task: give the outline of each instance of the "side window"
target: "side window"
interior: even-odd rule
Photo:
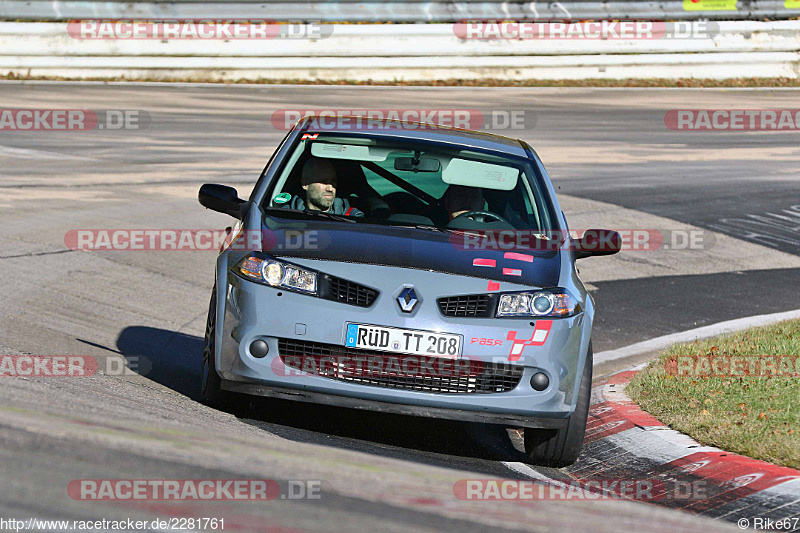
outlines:
[[[261,189],[261,185],[270,168],[275,160],[277,155],[284,147],[287,141],[294,131],[296,126],[292,126],[270,157],[266,165],[262,171],[249,197],[249,201],[252,201],[255,196],[257,191]],[[262,200],[262,205],[268,205],[269,201]]]

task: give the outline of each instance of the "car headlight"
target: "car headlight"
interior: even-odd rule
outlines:
[[[514,316],[519,317],[528,316],[551,317],[566,317],[578,314],[581,310],[580,305],[565,289],[504,294],[500,296],[496,313],[496,317],[507,317]]]
[[[236,267],[241,274],[250,279],[273,286],[316,295],[317,291],[317,273],[300,267],[271,258],[251,254],[242,260]]]

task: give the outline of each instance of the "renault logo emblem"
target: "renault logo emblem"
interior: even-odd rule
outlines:
[[[413,288],[408,287],[403,289],[397,299],[400,307],[403,312],[411,312],[417,303],[418,299],[416,294]]]

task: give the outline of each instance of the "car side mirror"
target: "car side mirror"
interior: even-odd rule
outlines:
[[[591,229],[585,231],[581,238],[573,242],[573,246],[575,251],[575,258],[577,259],[595,256],[613,255],[620,251],[622,244],[622,237],[617,231],[600,229]]]
[[[245,201],[239,198],[236,189],[228,186],[216,184],[205,184],[201,186],[198,195],[198,200],[200,204],[209,209],[226,214],[238,219],[242,218],[242,207]]]

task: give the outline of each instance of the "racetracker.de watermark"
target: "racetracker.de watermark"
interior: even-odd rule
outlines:
[[[771,109],[767,110],[751,109],[676,109],[667,111],[664,117],[664,123],[669,130],[684,131],[793,131],[800,130],[800,109]]]
[[[218,251],[227,249],[249,251],[320,250],[330,247],[333,233],[323,230],[252,230],[233,232],[229,230],[203,229],[118,229],[72,229],[65,234],[64,243],[69,250],[96,251]],[[617,246],[623,251],[648,252],[659,250],[700,250],[712,248],[714,241],[713,234],[700,229],[683,230],[629,229],[616,230],[621,239],[618,243],[611,234],[593,230],[569,230],[571,231],[551,230],[542,232],[534,230],[483,230],[453,231],[449,238],[450,244],[458,251],[493,251],[513,252],[567,250],[598,252],[616,250]]]
[[[462,354],[458,359],[432,356],[420,356],[408,355],[396,356],[388,355],[282,355],[273,359],[271,367],[276,375],[286,377],[323,376],[334,378],[384,378],[388,376],[396,378],[474,378],[484,374],[487,363]],[[492,363],[492,373],[497,374],[507,373],[511,376],[518,367],[499,363]],[[503,339],[497,339],[498,345],[502,345]]]
[[[73,500],[92,501],[137,500],[146,501],[268,501],[279,499],[286,500],[319,500],[323,498],[323,489],[327,489],[325,481],[319,480],[293,480],[279,481],[268,479],[80,479],[70,481],[67,487],[68,496]]]
[[[598,252],[616,250],[618,245],[620,250],[636,252],[663,250],[700,250],[709,248],[713,242],[713,236],[703,230],[664,230],[637,228],[639,229],[615,229],[622,241],[618,243],[611,234],[595,230],[570,229],[569,231],[551,230],[542,232],[533,230],[473,230],[453,233],[450,238],[451,245],[458,250],[470,250],[474,251],[493,250],[510,252],[515,251],[521,252],[535,250],[569,250]]]
[[[707,498],[707,482],[703,480],[690,481],[651,479],[605,479],[563,482],[556,481],[546,482],[527,480],[487,479],[463,479],[454,483],[453,492],[456,498],[463,500],[494,501],[569,501],[592,500],[617,500],[624,499],[642,501],[676,501],[699,500]]]
[[[800,355],[737,355],[715,354],[713,355],[677,355],[668,357],[664,361],[665,372],[669,375],[680,377],[772,377],[795,378],[800,377]]]
[[[85,19],[70,21],[67,25],[67,34],[74,39],[87,40],[167,40],[171,39],[208,40],[257,40],[284,39],[288,40],[309,39],[317,40],[330,37],[335,28],[331,25],[308,22],[291,22],[279,23],[273,20],[259,19],[176,19],[150,20],[118,20]]]
[[[89,377],[97,374],[113,376],[134,375],[132,374],[147,375],[152,368],[152,363],[149,358],[142,356],[114,354],[98,359],[88,355],[0,355],[0,377]]]
[[[121,229],[74,229],[67,232],[64,238],[64,244],[69,250],[100,251],[219,251],[225,249],[249,251],[314,250],[322,249],[328,246],[329,236],[328,232],[313,230],[286,230],[275,232],[268,230],[253,230],[234,232],[227,230],[203,229]]]
[[[453,24],[453,32],[456,37],[463,40],[586,40],[592,41],[603,40],[608,41],[700,39],[709,39],[719,34],[719,24],[708,21],[677,21],[673,22],[636,20],[598,20],[583,22],[557,21],[530,21],[512,22],[490,21],[467,21]]]
[[[514,109],[491,109],[487,110],[467,109],[434,109],[430,108],[384,109],[321,109],[279,109],[271,114],[271,124],[276,129],[284,131],[289,130],[301,117],[314,115],[313,128],[318,131],[339,130],[370,130],[399,129],[414,130],[440,127],[479,130],[529,130],[535,128],[536,116],[533,111]]]
[[[148,112],[140,110],[100,110],[78,109],[0,109],[0,131],[73,131],[104,130],[108,131],[121,130],[139,130],[147,128],[152,121]]]
[[[0,377],[86,377],[94,375],[98,370],[98,362],[93,356],[79,355],[0,355]]]

